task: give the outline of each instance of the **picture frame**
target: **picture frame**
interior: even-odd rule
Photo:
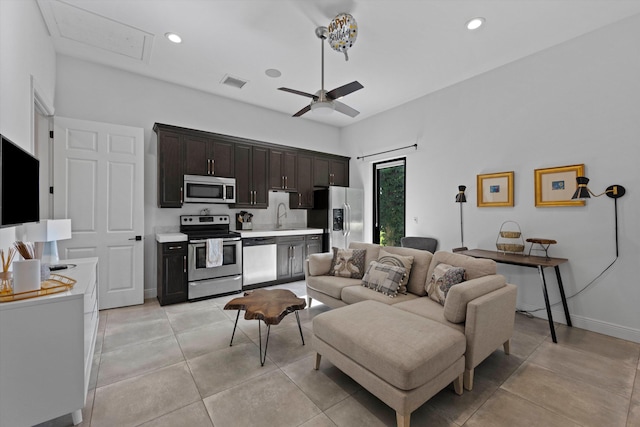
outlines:
[[[486,174],[481,174],[477,175],[477,207],[510,207],[514,206],[514,171]]]
[[[535,207],[542,207],[573,206],[584,206],[586,201],[579,199],[571,199],[577,188],[576,178],[579,176],[584,176],[584,164],[573,165],[538,169],[534,169],[535,193]]]

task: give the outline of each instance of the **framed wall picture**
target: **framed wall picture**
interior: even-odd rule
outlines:
[[[535,180],[535,207],[542,207],[567,206],[584,206],[586,201],[578,199],[572,200],[571,198],[577,188],[576,178],[579,176],[584,176],[584,163],[575,165],[538,169],[534,170]]]
[[[513,184],[514,178],[514,171],[506,172],[477,175],[477,207],[495,207],[514,206],[514,188]]]

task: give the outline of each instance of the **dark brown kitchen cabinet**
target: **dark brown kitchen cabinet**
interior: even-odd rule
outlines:
[[[161,306],[171,304],[187,301],[188,294],[187,267],[187,242],[158,243],[157,244],[157,297]]]
[[[273,190],[283,190],[291,192],[295,192],[297,189],[297,171],[298,167],[297,158],[298,154],[294,151],[290,151],[273,148],[269,150],[269,165],[270,169],[269,176],[269,188]]]
[[[205,175],[234,178],[234,144],[230,142],[220,141],[213,139],[199,136],[185,135],[184,139],[185,145],[185,160],[184,173],[194,175]]]
[[[293,236],[291,237],[279,237],[276,239],[277,247],[277,279],[294,279],[304,277],[304,273],[305,245],[305,236]]]
[[[308,209],[313,208],[313,157],[310,155],[299,153],[297,157],[297,162],[298,166],[297,171],[297,192],[293,193],[290,193],[289,202],[290,209]]]
[[[157,166],[158,176],[158,199],[157,203],[159,208],[178,208],[182,206],[183,198],[183,178],[184,148],[183,137],[178,133],[164,130],[156,126],[154,129],[157,135],[158,141],[158,162]]]
[[[313,185],[316,187],[341,186],[347,187],[349,184],[349,168],[348,159],[328,157],[316,156],[313,163]]]
[[[269,166],[268,163],[269,157],[267,148],[260,146],[240,144],[235,144],[236,203],[232,206],[235,208],[268,208],[268,186],[267,188]]]

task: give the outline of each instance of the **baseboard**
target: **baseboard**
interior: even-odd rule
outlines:
[[[612,323],[573,314],[570,312],[572,324],[575,327],[634,342],[640,343],[640,330]],[[560,305],[560,309],[553,307],[551,311],[555,323],[566,324],[564,311]],[[545,309],[530,314],[535,317],[547,320],[547,314]],[[517,308],[524,311],[533,310],[540,308],[540,306],[524,305]]]
[[[144,288],[144,299],[155,299],[157,296],[157,289],[153,288],[149,289]]]

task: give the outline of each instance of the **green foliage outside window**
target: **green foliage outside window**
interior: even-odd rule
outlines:
[[[405,234],[405,166],[396,166],[378,170],[379,208],[380,244],[384,246],[400,246],[400,240]]]

